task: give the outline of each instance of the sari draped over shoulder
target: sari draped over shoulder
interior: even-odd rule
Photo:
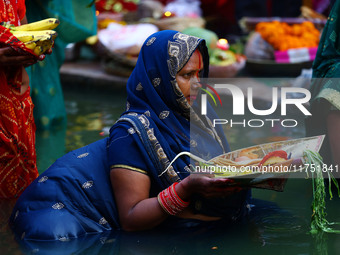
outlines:
[[[23,70],[22,66],[12,66],[8,67],[2,67],[0,71],[0,198],[10,199],[17,198],[23,191],[38,175],[38,171],[36,165],[35,138],[35,125],[33,117],[33,108],[34,106],[30,97],[30,89],[28,88],[26,92],[20,94]],[[5,21],[17,26],[25,14],[25,8],[24,1],[0,1],[0,21]],[[7,28],[0,26],[0,48],[4,45],[9,45],[14,49],[18,51],[24,51],[25,45],[11,34]]]
[[[329,111],[335,110],[340,111],[340,16],[340,1],[336,0],[334,4],[329,16],[326,24],[323,30],[316,57],[313,64],[313,77],[310,89],[311,93],[310,107],[312,116],[306,119],[306,127],[307,135],[318,135],[327,133],[326,122],[326,117]],[[330,155],[329,142],[327,138],[322,149],[321,148],[321,153],[324,158],[325,162],[331,162]]]
[[[8,22],[16,26],[20,25],[20,21],[25,17],[26,11],[25,0],[7,0],[5,1],[0,1],[0,21],[3,21]]]
[[[204,66],[203,76],[207,78],[209,65],[207,48],[204,40],[174,31],[166,30],[151,35],[145,42],[141,50],[136,66],[127,83],[127,108],[121,117],[111,129],[108,150],[109,165],[112,170],[116,168],[123,168],[146,174],[151,178],[151,189],[150,196],[155,196],[173,183],[181,180],[188,176],[194,167],[191,163],[189,156],[183,156],[179,158],[165,171],[170,163],[178,153],[185,151],[190,152],[203,158],[208,159],[229,151],[229,146],[222,130],[213,128],[210,119],[216,116],[212,108],[208,107],[207,118],[203,119],[197,113],[197,102],[191,107],[181,91],[176,81],[176,73],[182,69],[196,49],[202,53]],[[228,212],[210,209],[220,207],[215,204],[210,204],[202,198],[197,198],[191,203],[194,210],[208,214],[223,216],[238,212],[245,202],[248,191],[243,191],[220,203]]]

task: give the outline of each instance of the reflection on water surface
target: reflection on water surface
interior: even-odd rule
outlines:
[[[254,205],[249,216],[242,222],[230,226],[222,223],[214,224],[208,224],[204,227],[183,229],[161,229],[139,233],[124,233],[120,232],[91,235],[68,242],[33,242],[21,243],[20,250],[5,222],[12,205],[9,201],[2,202],[2,223],[0,231],[0,250],[7,254],[68,254],[336,254],[340,247],[340,235],[330,234],[320,235],[313,237],[309,234],[312,194],[311,180],[305,179],[289,179],[284,192],[279,192],[253,189]],[[65,99],[68,116],[68,122],[67,127],[57,128],[51,131],[39,132],[37,138],[38,167],[41,173],[58,158],[67,152],[102,138],[107,135],[109,129],[114,123],[125,108],[125,93],[81,93],[66,90]],[[247,128],[224,126],[232,150],[261,143],[304,137],[304,122],[300,121],[298,127],[289,129],[280,127]],[[336,198],[331,201],[327,201],[327,210],[330,221],[339,221],[340,200]],[[218,114],[229,114],[223,111]]]

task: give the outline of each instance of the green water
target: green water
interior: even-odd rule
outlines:
[[[36,144],[37,152],[37,160],[38,168],[40,173],[47,169],[55,160],[70,151],[81,147],[107,136],[109,128],[113,125],[125,108],[126,96],[124,92],[119,92],[101,93],[97,91],[85,90],[82,94],[76,89],[70,89],[65,91],[65,102],[67,114],[67,126],[57,128],[56,130],[42,131],[38,131]]]
[[[5,220],[10,211],[12,205],[7,201],[0,203],[1,211],[0,254],[146,254],[339,254],[340,246],[340,235],[328,234],[312,236],[309,234],[310,226],[312,192],[311,179],[289,179],[283,192],[254,189],[252,194],[256,201],[250,201],[257,206],[252,208],[249,216],[243,222],[232,225],[212,225],[205,228],[161,231],[157,230],[139,233],[117,233],[93,235],[70,242],[36,243],[32,242],[29,246],[19,246],[8,229]],[[75,149],[102,138],[107,135],[108,130],[125,108],[125,94],[121,92],[113,93],[81,93],[71,90],[65,92],[65,99],[68,115],[68,123],[67,127],[37,134],[38,171],[42,172],[58,158],[68,151]],[[304,136],[304,124],[302,116],[295,110],[290,117],[300,119],[298,127],[292,128],[275,127],[249,128],[224,126],[232,150],[261,143],[285,139],[299,138]],[[332,201],[327,200],[328,221],[339,221],[340,199],[335,197]]]

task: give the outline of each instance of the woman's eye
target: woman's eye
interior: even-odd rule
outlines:
[[[202,69],[201,71],[197,72],[198,71],[194,71],[187,73],[183,74],[183,77],[187,79],[189,79],[195,76],[198,77],[202,77],[203,71]]]

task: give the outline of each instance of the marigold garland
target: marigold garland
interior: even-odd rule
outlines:
[[[261,34],[262,38],[272,45],[275,50],[284,51],[290,49],[296,48],[311,47],[317,47],[319,43],[320,37],[320,30],[316,29],[313,23],[309,21],[302,22],[301,24],[297,24],[289,25],[285,22],[274,21],[270,22],[261,22],[256,25],[255,31]]]

